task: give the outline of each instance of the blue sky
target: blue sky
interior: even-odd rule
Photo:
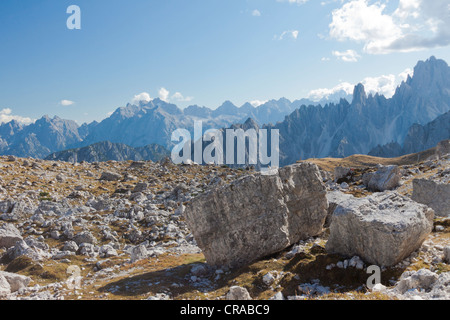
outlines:
[[[450,62],[450,8],[447,0],[426,1],[422,0],[373,1],[369,0],[200,0],[108,0],[0,0],[0,119],[25,118],[36,119],[45,114],[76,120],[80,123],[104,119],[108,113],[132,101],[135,96],[151,98],[161,97],[182,107],[194,104],[216,108],[227,99],[239,106],[248,101],[262,101],[284,97],[293,100],[307,97],[314,93],[317,97],[363,81],[375,90],[379,87],[382,93],[391,91],[392,83],[401,81],[401,75],[414,67],[418,60],[425,60],[432,55]],[[78,5],[81,10],[81,30],[69,30],[65,24],[70,15],[65,12],[69,5]]]

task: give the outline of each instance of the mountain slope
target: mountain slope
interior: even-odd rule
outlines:
[[[22,157],[33,157],[42,158],[52,152],[64,149],[71,145],[82,142],[82,138],[78,131],[79,127],[76,122],[69,120],[65,120],[58,117],[51,118],[45,116],[35,122],[27,126],[21,126],[14,122],[0,125],[0,131],[2,142],[1,154],[9,154]]]
[[[417,124],[411,126],[405,139],[403,147],[397,143],[392,143],[374,148],[369,154],[370,155],[382,157],[394,157],[407,154],[419,152],[430,148],[441,141],[450,139],[450,112],[447,112],[424,126]]]

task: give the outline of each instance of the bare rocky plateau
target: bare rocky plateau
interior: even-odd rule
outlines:
[[[450,299],[450,213],[448,191],[450,179],[450,155],[427,152],[420,157],[412,156],[396,164],[380,158],[370,158],[374,163],[367,164],[367,158],[309,160],[281,169],[278,175],[268,180],[252,169],[232,169],[225,166],[175,165],[167,160],[158,162],[142,161],[72,163],[0,156],[0,299],[11,300],[29,299],[48,300],[194,299],[253,299],[257,300],[278,299]],[[381,266],[381,283],[370,290],[367,286],[368,269],[373,263]],[[220,226],[227,221],[234,221],[226,231]],[[284,217],[280,220],[270,215],[274,212]],[[226,204],[240,198],[240,203]],[[253,229],[256,238],[250,238]]]

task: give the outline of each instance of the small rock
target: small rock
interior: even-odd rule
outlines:
[[[263,276],[262,281],[263,281],[265,285],[269,286],[273,284],[274,283],[276,279],[272,273],[273,272],[269,272]]]
[[[122,176],[119,174],[113,172],[105,171],[106,172],[102,172],[100,179],[100,180],[111,181],[118,181],[120,180]]]
[[[226,299],[229,300],[252,300],[252,299],[249,293],[245,288],[238,286],[232,286],[226,296]]]
[[[450,264],[450,246],[445,246],[443,252],[444,250],[444,260],[448,263]]]
[[[0,227],[0,248],[8,248],[13,247],[16,243],[16,242],[21,240],[23,239],[21,235],[19,230],[12,224],[7,223],[1,226]]]

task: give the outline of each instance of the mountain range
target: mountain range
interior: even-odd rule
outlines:
[[[419,61],[414,70],[414,74],[400,85],[391,99],[379,94],[367,95],[362,84],[355,86],[353,95],[334,102],[324,101],[318,104],[306,99],[291,101],[284,98],[268,101],[257,107],[248,102],[239,108],[228,100],[215,110],[198,106],[191,106],[183,110],[174,105],[159,99],[127,105],[118,109],[110,116],[102,121],[79,126],[75,121],[45,116],[28,126],[14,121],[0,124],[0,154],[24,157],[45,158],[76,161],[92,161],[151,158],[163,154],[174,145],[170,136],[175,129],[184,128],[192,134],[194,121],[202,120],[204,130],[212,128],[236,128],[245,123],[257,128],[276,129],[280,130],[280,165],[287,165],[300,159],[330,157],[345,157],[355,154],[369,154],[387,156],[396,156],[400,154],[420,151],[437,144],[440,140],[449,139],[450,83],[450,68],[445,61],[432,57],[426,61]],[[140,148],[150,146],[147,153]],[[158,149],[156,144],[163,148]]]
[[[96,143],[86,147],[71,149],[53,153],[46,157],[45,160],[57,160],[69,162],[79,162],[84,161],[92,163],[93,162],[99,162],[112,160],[119,161],[128,161],[126,160],[140,161],[145,160],[158,161],[170,156],[170,152],[162,146],[155,144],[135,148],[119,143],[112,143],[108,141],[104,141],[102,142]]]

